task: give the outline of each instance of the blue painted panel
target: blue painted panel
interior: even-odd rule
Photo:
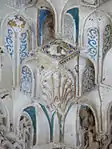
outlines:
[[[23,32],[25,33],[21,33],[20,40],[20,47],[19,51],[20,57],[20,62],[21,64],[23,60],[27,57],[28,57],[28,46],[27,39],[28,37],[27,32]]]
[[[34,129],[35,134],[36,132],[36,120],[35,107],[32,106],[28,107],[25,109],[23,110],[28,113],[32,121],[32,122]]]
[[[77,8],[73,8],[67,11],[67,13],[71,15],[73,18],[76,25],[76,41],[78,44],[78,40],[79,28],[79,9]]]
[[[14,32],[13,29],[9,27],[8,30],[7,36],[5,38],[5,46],[7,50],[7,53],[9,53],[11,57],[11,59],[14,53],[14,40],[13,42],[14,38],[13,40],[14,36]]]
[[[42,30],[43,24],[46,18],[49,14],[50,13],[51,13],[49,10],[45,9],[39,9],[38,14],[39,14],[38,17],[38,45],[39,47],[42,43]]]
[[[51,120],[48,114],[46,107],[44,105],[40,104],[40,105],[46,116],[49,124],[50,130],[50,139],[52,142],[53,130],[51,123]]]
[[[88,38],[88,53],[92,60],[97,60],[97,56],[98,44],[98,29],[96,28],[89,28],[87,32]]]

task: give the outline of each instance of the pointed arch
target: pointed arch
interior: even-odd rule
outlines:
[[[71,43],[74,44],[76,43],[76,36],[75,38],[76,34],[76,29],[73,18],[72,16],[66,13],[64,16],[64,23],[63,27],[64,25],[63,30],[63,36],[65,41],[66,39],[66,41]]]
[[[32,124],[32,128],[33,132],[32,130],[33,133],[30,134],[30,137],[32,137],[31,141],[33,146],[35,145],[44,144],[49,144],[50,142],[50,129],[49,120],[51,120],[47,117],[49,116],[47,112],[46,114],[46,108],[40,104],[36,103],[32,104],[26,106],[22,109],[21,110],[21,111],[18,116],[17,123],[17,130],[18,136],[20,132],[22,135],[24,131],[20,131],[19,127],[21,115],[23,117],[21,123],[23,126],[23,122],[27,124],[25,129],[29,130],[28,129],[29,123],[27,122],[30,121],[30,127]],[[24,120],[24,116],[27,117],[28,121],[26,119],[26,117]]]
[[[9,54],[12,60],[13,74],[13,85],[14,87],[19,84],[20,68],[20,64],[25,60],[23,59],[27,58],[32,46],[32,33],[31,28],[27,20],[23,15],[15,13],[11,13],[10,15],[6,16],[1,25],[2,33],[2,44],[5,50],[5,52]]]
[[[38,11],[38,26],[37,24],[38,28],[37,27],[38,32],[37,30],[38,36],[37,34],[38,38],[38,46],[39,46],[43,45],[47,43],[55,38],[55,16],[53,10],[45,7],[41,7],[43,8],[39,8]]]
[[[93,63],[88,59],[87,58],[86,68],[85,66],[85,71],[83,72],[82,83],[82,92],[84,95],[84,93],[89,91],[93,88],[95,87],[95,69]]]
[[[30,51],[31,45],[30,47],[31,43],[31,39],[30,37],[31,31],[30,26],[24,16],[23,16],[19,14],[13,13],[9,15],[3,20],[2,25],[1,24],[3,38],[2,39],[2,43],[6,48],[12,57],[14,53],[14,57],[16,53],[15,54],[15,49],[17,49],[20,54],[19,55],[20,59],[24,59],[23,57],[27,56],[28,54],[29,49]],[[25,52],[24,53],[22,56],[21,52]],[[5,31],[4,29],[5,27]],[[20,62],[21,64],[21,61]]]
[[[72,43],[74,44],[78,43],[78,39],[79,29],[79,9],[77,8],[71,8],[67,10],[66,10],[63,15],[64,20],[63,21],[63,26],[62,24],[63,28],[63,34],[66,35],[65,37],[65,41],[67,37],[66,36],[68,36],[68,39],[67,40]]]
[[[30,106],[26,108],[25,107],[24,112],[25,112],[29,115],[31,119],[34,132],[33,133],[33,139],[32,142],[33,140],[33,145],[37,144],[36,143],[36,114],[35,107],[34,106]]]
[[[26,65],[25,64],[22,68],[21,72],[20,87],[20,91],[21,91],[25,94],[31,96],[32,96],[33,92],[34,82],[34,78],[33,73],[31,69],[32,68],[30,68]]]
[[[21,114],[19,118],[18,133],[19,138],[23,140],[24,142],[25,148],[28,148],[33,147],[33,142],[34,144],[33,140],[34,142],[34,130],[32,118],[30,115],[29,109],[28,108],[24,110]]]
[[[96,10],[89,14],[85,20],[83,29],[82,40],[82,46],[84,46],[84,48],[88,50],[88,56],[94,64],[96,68],[95,69],[99,71],[98,74],[98,81],[100,81],[101,83],[103,76],[103,63],[105,56],[106,55],[108,50],[112,47],[112,38],[111,33],[112,35],[111,24],[111,18],[108,14],[103,11],[97,10]],[[99,56],[101,57],[98,57]]]
[[[87,146],[87,145],[90,146],[92,145],[90,144],[94,142],[90,142],[91,138],[93,141],[96,141],[96,133],[97,129],[96,131],[97,125],[97,121],[96,116],[94,111],[89,105],[83,104],[80,106],[79,113],[79,119],[81,131],[81,134],[80,135],[82,143],[81,144],[83,148]],[[98,143],[94,144],[98,147],[99,147],[99,144]]]
[[[110,20],[110,24],[109,22],[105,27],[103,34],[103,51],[102,56],[103,54],[103,60],[104,60],[107,53],[111,48],[112,46],[112,27],[111,23],[112,23]]]

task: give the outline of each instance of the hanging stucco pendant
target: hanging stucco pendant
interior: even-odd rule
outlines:
[[[25,8],[31,6],[35,5],[36,4],[38,0],[8,0],[8,5],[14,8],[19,9]]]

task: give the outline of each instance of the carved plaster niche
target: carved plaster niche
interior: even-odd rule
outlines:
[[[103,3],[108,1],[106,0],[81,0],[81,4],[85,6],[96,7],[97,7]]]
[[[25,144],[25,148],[28,148],[33,146],[33,141],[34,129],[31,117],[30,117],[28,112],[28,115],[26,111],[24,111],[21,116],[20,118],[19,125],[19,129],[18,127],[19,131],[19,134],[18,134],[20,141],[22,139],[23,140]]]
[[[82,148],[93,149],[99,149],[99,143],[97,142],[96,133],[96,125],[95,116],[92,110],[86,105],[81,105],[80,112],[79,111],[80,124],[82,133],[81,134],[81,139],[82,143],[81,144]]]
[[[38,44],[38,46],[41,46],[46,44],[50,41],[54,40],[55,36],[55,18],[53,10],[49,8],[49,9],[45,7],[41,8],[39,8],[38,11],[38,15],[37,24],[38,28],[37,26]]]
[[[35,97],[36,95],[36,85],[37,77],[36,79],[37,71],[37,64],[35,58],[33,59],[34,58],[30,58],[22,65],[21,69],[20,80],[20,91],[26,95],[31,97]]]

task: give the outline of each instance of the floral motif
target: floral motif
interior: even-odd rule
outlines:
[[[103,59],[110,48],[111,48],[112,44],[112,29],[111,25],[107,25],[105,28],[105,30],[103,36]]]
[[[53,73],[49,79],[48,80],[44,79],[42,82],[41,88],[42,90],[42,96],[45,101],[46,101],[48,106],[47,106],[51,111],[53,111],[51,110],[56,111],[62,115],[65,114],[65,110],[67,109],[69,102],[73,100],[75,92],[74,93],[74,88],[73,84],[75,84],[75,77],[74,80],[72,80],[68,77],[63,74],[63,71],[62,73],[60,72],[61,73],[56,72],[58,73]],[[50,87],[49,85],[50,83]]]
[[[28,46],[27,48],[28,44],[27,46],[27,40],[28,36],[26,31],[25,33],[21,33],[20,42],[20,51],[19,49],[20,53],[20,62],[21,64],[23,60],[27,57],[28,57],[28,50],[27,52]]]
[[[23,66],[22,70],[21,79],[20,90],[24,92],[26,94],[27,94],[31,95],[32,91],[32,75],[31,71],[27,66]]]
[[[12,57],[14,53],[14,47],[13,43],[14,45],[13,40],[14,34],[13,29],[9,28],[8,29],[8,34],[5,38],[5,46],[7,50],[7,51],[10,55]]]
[[[88,52],[89,56],[93,59],[91,60],[96,60],[97,56],[98,40],[98,29],[96,28],[89,28],[87,32],[88,40]]]
[[[21,16],[17,15],[14,16],[9,18],[8,25],[12,28],[17,32],[23,30],[21,29],[25,28],[26,22]]]
[[[93,66],[92,65],[88,65],[90,66],[87,66],[83,74],[83,79],[82,83],[83,81],[82,86],[83,86],[82,89],[83,94],[84,93],[90,91],[90,89],[91,89],[94,87],[95,83],[95,71]]]

